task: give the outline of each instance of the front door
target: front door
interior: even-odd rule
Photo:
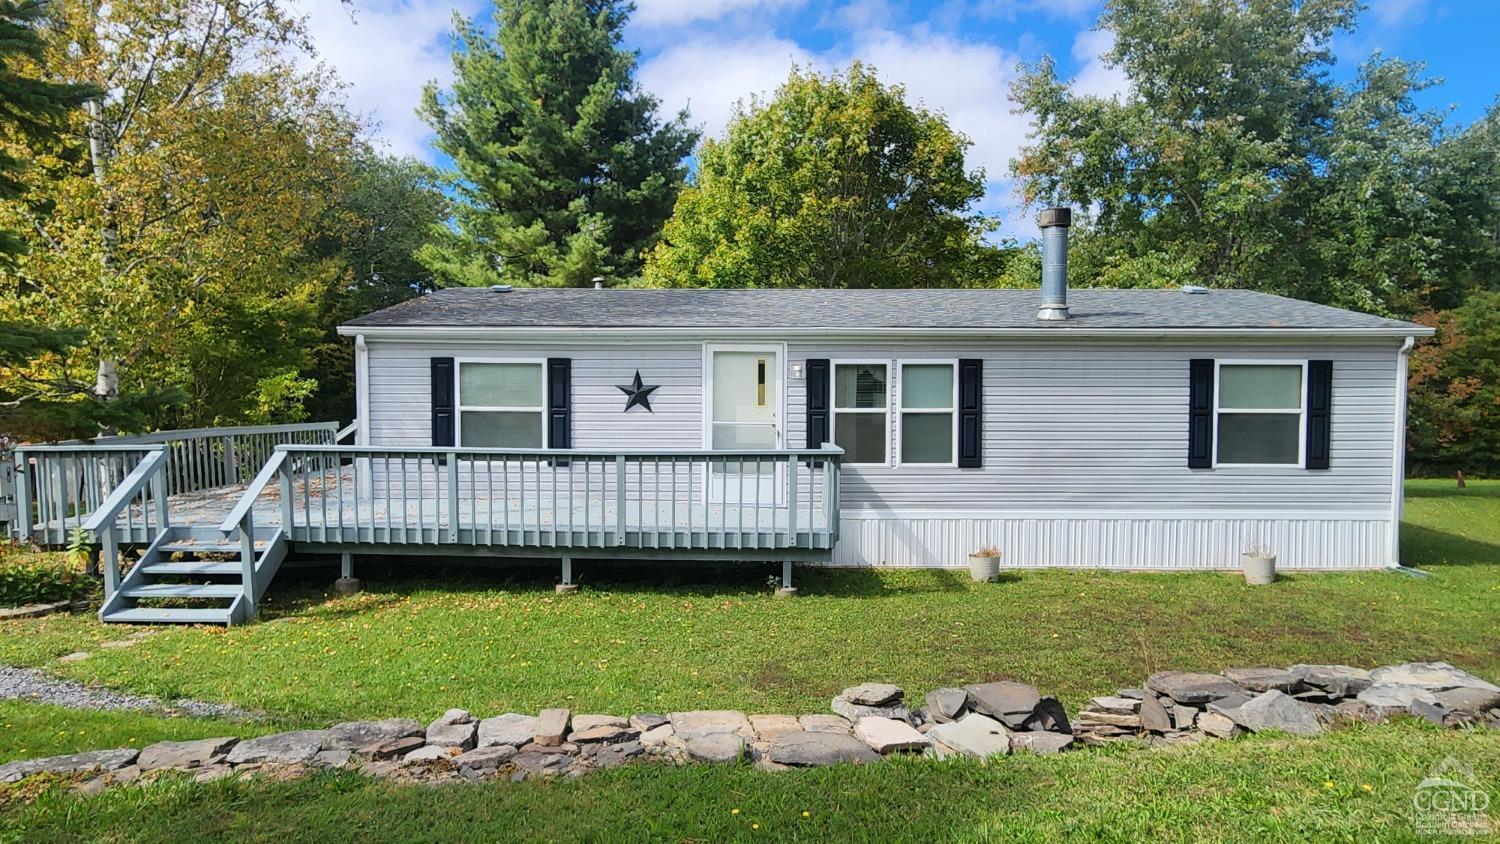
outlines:
[[[707,404],[708,426],[705,435],[707,447],[717,450],[771,451],[782,447],[783,431],[781,408],[781,353],[777,347],[726,346],[709,348],[708,372],[711,385]],[[778,493],[785,470],[779,461],[744,461],[731,459],[724,462],[714,462],[709,495],[726,506],[777,504],[782,497]]]

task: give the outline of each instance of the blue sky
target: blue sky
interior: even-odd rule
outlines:
[[[773,90],[794,62],[827,71],[859,58],[874,65],[885,80],[905,84],[911,97],[946,113],[953,124],[975,141],[968,162],[987,171],[986,209],[1006,216],[1005,232],[1026,238],[1035,232],[1020,216],[1006,173],[1008,161],[1025,138],[1026,118],[1012,113],[1007,93],[1018,64],[1051,55],[1080,89],[1108,95],[1125,90],[1125,78],[1098,58],[1112,43],[1111,33],[1095,29],[1100,4],[1094,0],[637,0],[638,9],[627,30],[627,42],[641,53],[639,80],[672,111],[685,106],[708,134],[718,134],[736,100]],[[490,17],[489,0],[354,0],[352,15],[333,0],[297,0],[306,14],[318,57],[346,80],[351,106],[377,124],[374,134],[391,151],[441,163],[415,110],[423,82],[451,78],[448,52],[451,14]],[[1495,34],[1500,31],[1500,0],[1369,0],[1358,30],[1334,43],[1340,61],[1334,75],[1346,79],[1373,50],[1427,63],[1429,74],[1445,81],[1422,94],[1422,106],[1453,109],[1455,121],[1466,124],[1481,115],[1498,94]]]

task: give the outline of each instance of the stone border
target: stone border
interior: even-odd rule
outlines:
[[[1005,681],[934,690],[912,709],[901,686],[871,682],[845,689],[830,702],[832,714],[750,715],[733,709],[619,716],[546,709],[534,716],[512,712],[481,720],[463,709],[451,709],[426,726],[412,719],[346,722],[324,730],[303,730],[242,740],[232,736],[156,743],[143,749],[106,750],[0,764],[0,783],[14,783],[36,774],[94,775],[74,788],[92,794],[112,784],[154,779],[162,770],[186,771],[199,781],[265,775],[285,780],[319,769],[346,769],[400,781],[430,783],[580,775],[641,759],[677,764],[731,764],[748,761],[764,771],[872,761],[895,755],[991,759],[1017,752],[1049,754],[1080,746],[1127,741],[1153,746],[1269,731],[1311,736],[1337,724],[1358,721],[1379,723],[1400,712],[1446,727],[1500,727],[1500,688],[1446,663],[1411,663],[1368,670],[1339,665],[1231,668],[1220,674],[1166,671],[1150,676],[1141,687],[1093,698],[1071,721],[1057,699],[1023,683]]]
[[[30,604],[17,607],[8,607],[0,608],[0,621],[37,618],[61,612],[79,612],[87,610],[93,606],[93,602],[87,599],[78,599],[45,604]]]

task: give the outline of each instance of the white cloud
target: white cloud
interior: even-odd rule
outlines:
[[[1117,66],[1108,66],[1102,57],[1114,48],[1116,34],[1107,28],[1081,31],[1075,38],[1071,54],[1082,65],[1072,81],[1073,91],[1082,94],[1110,98],[1129,92],[1129,80],[1123,69]]]
[[[691,123],[702,126],[709,137],[721,134],[737,100],[771,92],[786,80],[793,64],[810,64],[812,55],[793,41],[769,36],[732,40],[709,39],[682,42],[665,49],[641,65],[638,76],[641,86],[661,99],[665,116],[685,107],[689,109]]]
[[[1427,0],[1372,0],[1369,4],[1369,10],[1376,21],[1380,26],[1389,28],[1419,18],[1424,15],[1428,4]]]
[[[733,13],[749,11],[769,11],[801,5],[806,0],[636,0],[637,11],[632,17],[632,22],[644,27],[659,27],[686,24],[696,21],[717,20]]]
[[[358,114],[378,123],[373,134],[392,153],[434,160],[434,152],[427,143],[431,131],[416,114],[423,86],[432,78],[447,86],[452,76],[448,35],[454,10],[469,17],[485,8],[485,0],[355,0],[353,12],[334,0],[295,0],[293,6],[306,16],[309,35],[318,53],[317,59],[333,68],[347,84],[350,107]]]

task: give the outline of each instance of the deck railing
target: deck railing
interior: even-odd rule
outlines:
[[[102,546],[102,561],[106,599],[113,597],[119,588],[121,580],[119,549],[122,539],[134,534],[138,521],[144,535],[156,538],[170,523],[164,471],[170,459],[164,446],[158,445],[142,455],[132,470],[127,473],[81,524],[80,529],[92,537],[97,536]]]
[[[344,544],[433,544],[591,549],[829,549],[837,540],[840,449],[753,451],[669,451],[402,449],[281,445],[288,457],[278,469],[281,524],[293,541]]]
[[[199,491],[249,482],[273,454],[277,446],[289,444],[333,444],[338,425],[334,422],[171,430],[142,435],[101,437],[92,441],[17,447],[14,451],[16,512],[13,532],[17,537],[47,545],[63,545],[147,453],[166,452],[161,470],[165,495]],[[122,529],[121,542],[147,543],[153,538],[144,523]],[[134,508],[121,512],[128,521],[138,513]]]

